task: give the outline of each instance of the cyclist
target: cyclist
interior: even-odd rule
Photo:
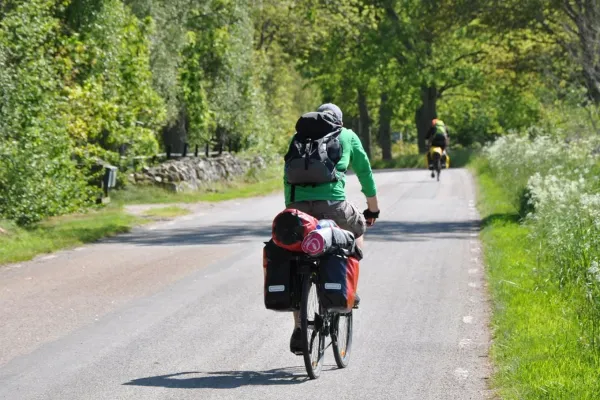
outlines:
[[[438,119],[432,119],[432,125],[426,136],[427,148],[427,157],[428,165],[431,163],[429,151],[432,146],[441,147],[444,155],[448,154],[446,151],[449,144],[449,131],[444,122]],[[432,172],[432,177],[434,176],[434,172]]]
[[[307,213],[319,219],[333,219],[341,228],[353,232],[358,247],[363,247],[363,236],[367,226],[371,226],[379,216],[379,209],[376,188],[369,159],[358,136],[350,129],[342,128],[338,137],[341,150],[341,157],[335,166],[339,177],[336,181],[312,185],[292,185],[288,183],[287,174],[284,174],[285,198],[286,208],[293,208]],[[362,214],[357,207],[346,200],[345,185],[345,172],[350,166],[357,176],[367,201],[367,208]],[[290,351],[297,354],[302,353],[302,343],[299,313],[294,311],[295,328],[290,341]],[[316,112],[330,114],[341,128],[343,116],[341,109],[335,104],[328,103],[320,106]],[[358,295],[356,295],[355,308],[360,301]]]

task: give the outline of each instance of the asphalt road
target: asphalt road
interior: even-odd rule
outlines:
[[[382,217],[368,232],[359,286],[362,307],[355,312],[353,349],[349,368],[338,370],[329,349],[323,373],[317,381],[307,381],[302,360],[288,351],[293,322],[290,314],[265,310],[262,301],[262,242],[269,239],[271,218],[284,207],[281,195],[196,206],[194,214],[138,229],[129,234],[20,264],[0,267],[0,399],[108,399],[304,399],[315,398],[356,399],[487,399],[488,358],[488,308],[478,237],[478,216],[474,208],[475,190],[472,178],[466,170],[445,170],[439,183],[429,178],[426,171],[383,171],[376,174]],[[348,178],[349,199],[365,208],[355,177]]]

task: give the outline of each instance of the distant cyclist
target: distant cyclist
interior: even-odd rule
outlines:
[[[305,142],[295,134],[285,158],[286,168],[284,180],[286,208],[294,208],[320,219],[333,219],[339,227],[353,233],[358,247],[363,247],[363,236],[367,226],[373,225],[379,216],[379,209],[376,188],[369,159],[358,136],[351,130],[342,127],[342,112],[338,106],[330,103],[321,105],[315,113],[306,114],[331,131],[325,137],[314,141],[316,149],[327,147],[322,153],[322,162],[307,164],[305,170],[305,162],[293,162],[295,157],[298,161],[305,150]],[[367,209],[361,213],[357,207],[346,200],[345,188],[346,184],[345,173],[351,167],[358,178],[367,202]],[[295,328],[290,341],[290,350],[296,354],[302,352],[302,342],[299,313],[294,312]],[[320,181],[307,184],[291,184],[290,179],[294,181],[299,176],[323,177]],[[360,298],[356,295],[355,306],[359,304]]]
[[[438,147],[442,148],[443,154],[446,155],[449,144],[449,131],[443,121],[438,119],[432,119],[432,125],[428,132],[426,136],[427,150],[427,157],[428,165],[431,163],[429,151],[432,146]]]

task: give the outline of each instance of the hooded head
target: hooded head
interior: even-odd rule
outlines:
[[[325,103],[327,104],[322,104],[317,110],[317,112],[328,112],[332,114],[341,122],[343,121],[343,115],[341,109],[336,105],[332,103]]]

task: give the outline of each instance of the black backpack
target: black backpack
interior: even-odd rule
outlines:
[[[301,116],[296,125],[296,133],[285,158],[285,175],[288,183],[292,185],[292,191],[295,185],[313,185],[338,181],[342,173],[336,170],[336,166],[342,155],[342,148],[339,138],[342,128],[341,122],[333,115],[327,112],[311,112]]]

